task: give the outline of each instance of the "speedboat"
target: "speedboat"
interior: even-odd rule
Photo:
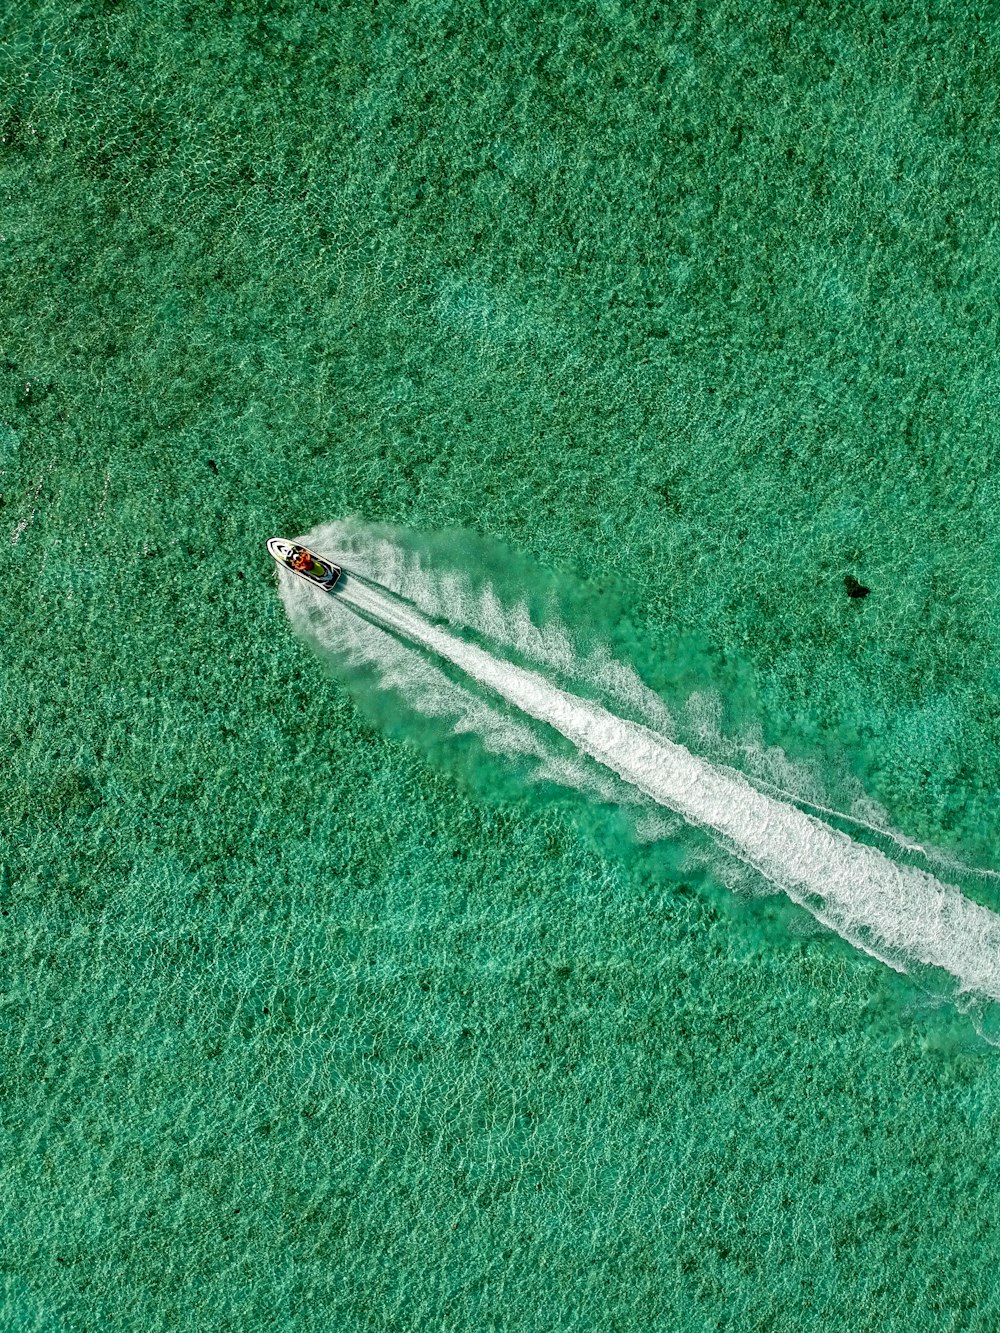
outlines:
[[[312,584],[327,591],[332,591],[342,574],[342,568],[313,552],[306,547],[280,538],[271,538],[266,543],[268,552],[281,567],[286,568]]]

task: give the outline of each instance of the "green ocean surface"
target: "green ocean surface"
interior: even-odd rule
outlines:
[[[966,1012],[823,931],[781,899],[734,894],[710,876],[679,877],[668,848],[630,840],[613,809],[420,745],[355,696],[292,635],[263,541],[352,515],[420,533],[477,534],[524,558],[525,577],[572,581],[673,709],[707,707],[722,728],[809,770],[832,799],[864,791],[893,828],[970,866],[969,894],[1000,908],[1000,838],[998,348],[1000,21],[970,3],[378,3],[10,2],[0,49],[0,753],[0,1329],[76,1333],[305,1331],[660,1330],[992,1330],[1000,1326],[999,1053]]]

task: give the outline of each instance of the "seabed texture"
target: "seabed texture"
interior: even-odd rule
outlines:
[[[462,745],[427,752],[375,702],[368,709],[292,632],[263,543],[348,516],[421,533],[474,533],[581,587],[692,735],[704,707],[725,734],[786,759],[834,804],[864,795],[890,826],[978,871],[1000,870],[999,345],[1000,26],[987,5],[848,3],[265,3],[8,3],[0,79],[0,754],[0,1329],[46,1333],[312,1333],[968,1331],[1000,1328],[999,1083],[995,1028],[839,940],[781,899],[737,892],[708,872],[685,877],[666,845],[630,839],[614,807],[512,780]],[[996,910],[998,880],[970,873],[964,890]]]

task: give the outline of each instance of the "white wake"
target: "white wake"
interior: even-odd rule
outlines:
[[[521,726],[476,691],[464,689],[433,663],[446,663],[523,714],[558,731],[579,752],[619,780],[601,794],[629,789],[641,803],[651,802],[710,832],[734,855],[843,937],[901,972],[917,963],[946,970],[956,979],[959,991],[1000,1001],[1000,917],[922,869],[897,863],[875,848],[860,843],[791,804],[756,788],[741,774],[703,760],[664,734],[670,718],[657,716],[658,702],[644,701],[653,724],[629,719],[550,681],[543,672],[507,661],[423,614],[410,602],[349,572],[334,595],[318,592],[291,575],[282,574],[282,594],[292,623],[307,637],[332,638],[338,620],[358,618],[345,654],[379,661],[383,686],[421,694],[420,708],[461,717],[456,729],[472,729],[495,748],[536,754],[544,767],[554,764],[529,723]],[[535,633],[534,655],[566,676],[574,670],[569,642],[553,647],[519,612],[506,615],[496,606],[496,640],[507,643],[515,627],[522,644]],[[645,688],[629,669],[603,663],[607,685],[619,688],[633,704]],[[593,765],[561,760],[563,771],[548,773],[557,780],[594,789]],[[314,533],[306,542],[337,559],[337,549],[323,548]],[[461,588],[456,584],[450,608],[460,610]]]

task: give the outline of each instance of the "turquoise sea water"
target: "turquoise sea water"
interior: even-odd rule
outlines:
[[[996,1326],[998,1055],[963,1008],[862,954],[780,898],[755,896],[706,867],[685,878],[677,839],[637,840],[625,810],[527,780],[476,738],[416,737],[375,691],[364,697],[293,634],[262,541],[353,516],[437,538],[440,564],[502,550],[540,618],[554,595],[564,620],[643,672],[691,742],[707,735],[746,765],[761,754],[840,811],[867,801],[881,823],[963,863],[962,891],[995,908],[1000,776],[996,311],[997,26],[973,6],[754,6],[150,5],[9,5],[2,99],[0,494],[4,753],[0,936],[2,1199],[0,1326],[15,1330],[990,1329]]]

